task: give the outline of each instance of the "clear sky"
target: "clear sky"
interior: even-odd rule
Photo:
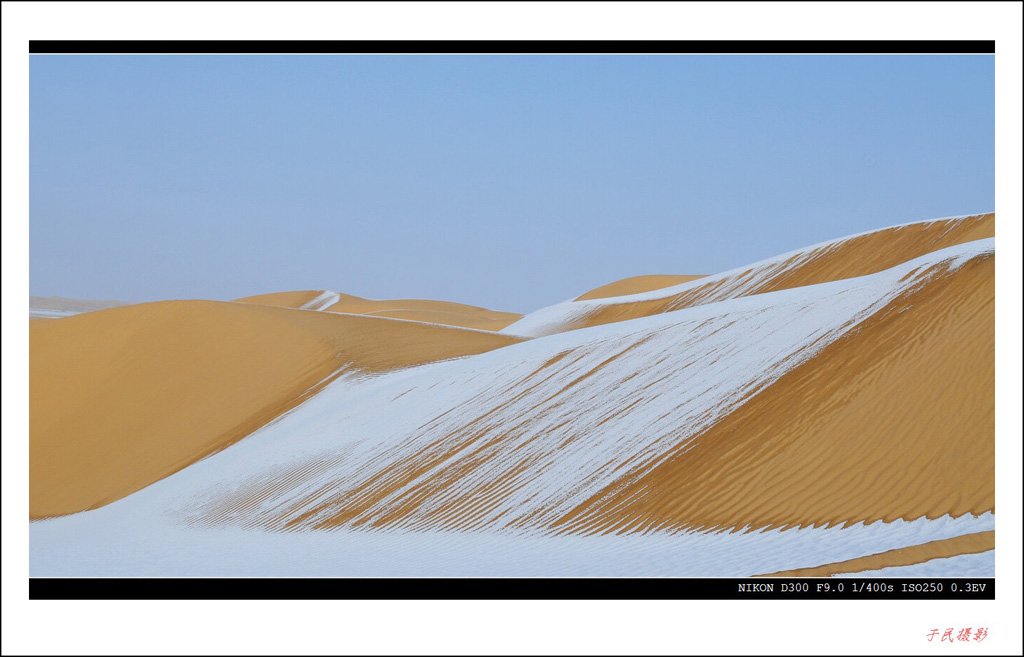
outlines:
[[[829,238],[898,223],[994,209],[994,58],[981,56],[34,56],[30,63],[30,293],[135,302],[177,298],[229,299],[278,290],[329,289],[371,298],[435,298],[523,313],[560,301],[632,274],[711,274]]]

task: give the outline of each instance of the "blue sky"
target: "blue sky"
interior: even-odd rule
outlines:
[[[994,58],[982,56],[34,56],[30,57],[30,293],[136,302],[176,298],[230,299],[263,292],[326,288],[370,298],[436,298],[525,313],[592,288],[631,275],[713,273],[834,237],[902,222],[994,210]]]

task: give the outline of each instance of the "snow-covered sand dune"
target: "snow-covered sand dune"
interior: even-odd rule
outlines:
[[[621,321],[739,297],[875,273],[931,252],[965,242],[994,236],[994,214],[982,214],[912,223],[845,237],[806,247],[717,274],[697,278],[680,284],[631,295],[588,299],[586,295],[533,312],[501,329],[506,333],[534,337],[585,327]]]
[[[989,478],[984,476],[992,438],[984,389],[956,411],[978,426],[961,439],[978,453],[962,491],[953,484],[937,492],[927,472],[960,449],[957,436],[906,435],[928,397],[906,397],[906,422],[885,425],[863,440],[842,436],[860,452],[853,461],[830,460],[840,433],[812,434],[866,389],[907,384],[885,365],[903,352],[917,358],[913,345],[948,331],[941,318],[963,324],[956,311],[964,303],[974,335],[984,336],[994,238],[963,240],[985,230],[985,217],[904,226],[897,231],[933,248],[901,261],[909,246],[876,254],[867,275],[848,275],[855,236],[738,270],[631,297],[567,303],[529,315],[506,329],[511,334],[544,336],[441,362],[375,371],[349,367],[321,391],[237,443],[101,509],[32,523],[32,574],[621,575],[750,575],[813,567],[994,529]],[[782,416],[814,407],[815,424],[782,445],[773,434],[751,448],[720,428],[807,372],[823,366],[835,351],[864,350],[860,335],[879,336],[878,324],[890,332],[885,353],[870,352],[848,376],[858,384],[831,397],[801,390],[801,402],[779,402]],[[876,441],[904,443],[889,452],[911,459],[899,466],[926,501],[876,481],[877,459],[863,447]],[[580,327],[572,303],[594,308],[620,306],[638,303],[670,304],[661,310]],[[787,470],[783,494],[769,481],[778,469],[769,457],[811,439],[801,450],[816,456]],[[965,376],[982,377],[988,364],[956,364]],[[680,478],[679,464],[692,456],[702,469]],[[961,384],[941,377],[926,383],[942,392]],[[840,267],[811,264],[830,257],[848,263]],[[901,361],[900,369],[918,377],[921,368]],[[312,298],[301,302],[322,307],[328,298]],[[762,409],[763,425],[780,421]],[[814,500],[845,498],[823,506]]]

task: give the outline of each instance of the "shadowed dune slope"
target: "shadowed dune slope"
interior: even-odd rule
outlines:
[[[599,299],[634,294],[656,290],[692,281],[703,277],[703,275],[641,275],[622,279],[591,290],[576,298],[576,301]]]
[[[890,303],[856,330],[824,348],[818,355],[786,374],[699,436],[691,447],[673,452],[656,467],[604,489],[563,519],[562,529],[575,532],[638,531],[647,529],[784,527],[973,514],[994,511],[994,257],[986,254]]]
[[[59,515],[100,507],[142,488],[232,444],[289,409],[343,370],[383,371],[487,351],[519,341],[496,334],[378,318],[308,312],[254,305],[205,301],[172,301],[121,307],[51,322],[30,322],[30,519]]]
[[[339,297],[337,301],[322,308],[325,312],[372,315],[484,330],[497,331],[521,318],[520,314],[497,311],[453,302],[417,299],[373,300],[334,292]],[[317,298],[321,291],[295,291],[253,296],[237,299],[236,302],[300,308]]]
[[[995,219],[993,213],[903,225],[854,236],[803,249],[742,268],[664,289],[664,294],[650,293],[604,301],[580,297],[574,301],[542,309],[507,327],[509,333],[534,337],[659,314],[694,306],[740,297],[872,274],[944,248],[994,236]]]
[[[819,566],[782,571],[759,576],[768,577],[826,577],[838,574],[853,573],[892,567],[908,566],[933,560],[968,554],[975,554],[995,549],[995,531],[987,531],[963,535],[953,538],[933,541],[904,548],[891,550],[845,561]]]

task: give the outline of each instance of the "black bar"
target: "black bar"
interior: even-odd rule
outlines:
[[[420,41],[356,40],[351,41],[235,40],[197,41],[143,40],[31,40],[29,44],[29,54],[373,54],[378,53],[401,54],[423,53],[470,54],[584,53],[591,54],[914,54],[995,54],[995,42],[990,40],[898,40],[876,41],[836,40],[759,41],[583,40],[576,41],[468,40],[445,41],[427,40]]]
[[[523,600],[574,600],[597,599],[632,600],[825,600],[931,599],[995,600],[995,578],[852,578],[417,578],[29,578],[29,599],[98,600],[130,599],[217,600],[476,600],[502,599]]]

